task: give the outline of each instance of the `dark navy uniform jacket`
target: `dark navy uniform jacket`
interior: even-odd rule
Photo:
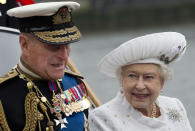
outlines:
[[[22,131],[25,125],[25,111],[24,106],[25,98],[28,92],[29,92],[26,85],[27,85],[27,81],[24,80],[18,77],[20,76],[14,71],[9,74],[9,75],[2,77],[0,77],[0,99],[2,103],[5,116],[10,129],[13,131]],[[83,131],[84,129],[84,121],[85,123],[84,117],[84,113],[85,111],[86,117],[87,115],[87,110],[84,111],[84,112],[73,113],[71,116],[67,117],[66,116],[68,123],[66,126],[68,128],[63,128],[62,131]],[[50,89],[48,87],[48,81],[44,80],[32,80],[46,98],[51,102],[52,97],[52,93]],[[64,90],[67,88],[72,88],[70,87],[66,87],[64,88],[63,86],[74,86],[75,82],[78,84],[82,83],[81,77],[80,77],[76,75],[65,73],[64,78],[62,78],[66,81],[69,81],[69,79],[73,79],[74,82],[72,84],[71,82],[63,85],[61,82],[63,89]],[[42,130],[45,130],[45,128],[47,124],[47,120],[45,116],[44,115],[44,119],[40,122],[41,124]],[[60,131],[60,124],[58,125],[54,124],[54,130],[56,131]],[[51,111],[48,111],[50,119],[53,120],[57,118],[49,112]],[[1,124],[0,127],[1,129]]]

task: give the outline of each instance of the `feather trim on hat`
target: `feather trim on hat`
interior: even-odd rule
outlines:
[[[112,77],[116,77],[116,71],[123,66],[131,64],[140,63],[152,63],[161,65],[163,64],[167,65],[179,59],[185,53],[186,47],[186,43],[185,36],[179,33],[175,32],[164,32],[160,33],[156,33],[143,36],[130,40],[124,43],[117,48],[112,51],[102,58],[99,64],[99,68],[100,72]]]

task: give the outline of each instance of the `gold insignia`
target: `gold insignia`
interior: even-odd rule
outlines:
[[[36,32],[33,32],[34,35],[41,39],[45,41],[53,42],[57,43],[58,42],[69,42],[74,40],[78,40],[81,36],[80,32],[79,31],[76,26],[72,26],[74,27],[59,30],[53,31]],[[60,35],[62,36],[64,37],[60,37]],[[73,34],[70,33],[74,33],[75,34]],[[70,35],[68,34],[72,34],[71,35]],[[63,36],[66,35],[68,36]]]
[[[5,75],[1,77],[0,78],[0,83],[2,83],[18,75],[18,72],[14,69],[10,71]]]
[[[69,12],[67,7],[63,8],[61,8],[57,13],[57,14],[53,16],[53,24],[61,24],[66,23],[71,21],[71,16],[70,12]]]

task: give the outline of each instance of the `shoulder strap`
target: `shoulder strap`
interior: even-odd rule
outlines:
[[[0,84],[1,84],[6,81],[15,77],[19,74],[18,73],[15,69],[12,69],[12,70],[8,72],[8,73],[3,76],[0,76]]]
[[[84,77],[77,73],[72,72],[67,70],[65,70],[65,76],[66,74],[71,75],[77,77],[81,79],[84,79]]]

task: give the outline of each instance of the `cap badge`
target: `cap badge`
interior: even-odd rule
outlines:
[[[59,9],[57,13],[53,16],[53,24],[61,24],[66,23],[71,21],[71,15],[67,7],[62,7],[64,8]]]

